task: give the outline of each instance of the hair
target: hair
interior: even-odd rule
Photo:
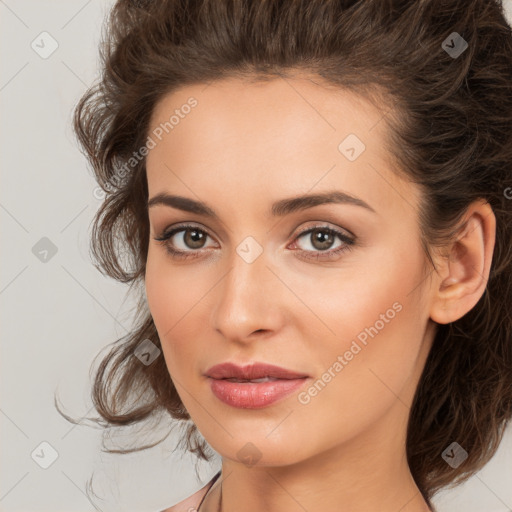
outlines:
[[[105,197],[94,219],[90,245],[95,267],[104,274],[130,286],[143,285],[149,239],[145,158],[133,160],[133,154],[145,145],[154,107],[164,96],[187,85],[235,77],[251,80],[270,80],[300,72],[390,108],[384,119],[388,128],[387,150],[394,159],[396,172],[417,185],[423,194],[418,216],[424,250],[434,268],[430,249],[445,246],[461,228],[461,220],[473,200],[488,201],[496,217],[496,237],[490,273],[484,293],[472,310],[453,323],[439,325],[410,410],[406,443],[407,460],[413,477],[427,504],[438,489],[459,484],[480,469],[496,452],[512,413],[512,314],[510,310],[512,274],[512,187],[512,35],[501,1],[486,0],[118,0],[107,17],[100,49],[102,75],[81,98],[74,112],[74,130]],[[91,395],[102,425],[125,426],[147,420],[159,411],[178,420],[191,420],[170,378],[163,356],[146,366],[133,355],[138,344],[147,339],[161,349],[156,328],[141,291],[134,330],[117,340],[96,371]],[[209,461],[207,444],[192,422],[187,428],[186,449]],[[457,469],[443,461],[441,453],[455,440],[469,455]],[[457,32],[469,45],[459,56],[450,55],[443,44]],[[132,158],[129,170],[120,180],[120,172]]]

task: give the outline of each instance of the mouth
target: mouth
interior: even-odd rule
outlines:
[[[303,387],[309,379],[309,375],[266,363],[258,363],[242,366],[229,362],[212,366],[205,374],[209,381],[211,391],[221,402],[235,408],[244,409],[257,409],[266,407],[288,396]]]

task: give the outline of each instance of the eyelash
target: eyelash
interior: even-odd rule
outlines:
[[[332,250],[320,251],[312,251],[298,250],[302,253],[316,253],[316,256],[306,255],[301,256],[306,259],[319,260],[329,260],[347,251],[352,250],[355,243],[355,239],[349,237],[342,232],[330,227],[323,225],[306,228],[298,233],[294,240],[294,244],[300,237],[315,231],[319,231],[338,236],[343,243],[340,247]],[[175,234],[183,231],[194,230],[204,234],[212,238],[206,231],[194,225],[186,224],[178,226],[153,239],[162,244],[171,257],[178,260],[185,260],[191,258],[196,258],[198,253],[202,251],[201,249],[186,251],[177,250],[171,247],[168,240]]]

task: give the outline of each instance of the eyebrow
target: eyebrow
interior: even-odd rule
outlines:
[[[377,213],[371,206],[361,199],[341,191],[332,191],[323,193],[304,195],[283,199],[275,202],[271,208],[271,215],[275,217],[281,217],[294,212],[325,204],[346,204],[358,206],[366,209],[374,213]],[[212,218],[218,220],[219,218],[215,211],[205,203],[188,198],[164,193],[160,193],[151,198],[148,202],[148,209],[157,205],[164,205],[192,213]]]

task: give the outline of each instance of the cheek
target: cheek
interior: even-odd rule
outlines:
[[[178,329],[180,319],[186,320],[186,314],[194,314],[192,310],[198,303],[205,292],[202,285],[204,281],[197,279],[197,271],[191,270],[191,266],[174,264],[164,250],[158,247],[149,246],[145,277],[146,293],[149,307],[157,329],[168,336],[172,336],[175,324]]]
[[[322,368],[317,376],[320,380],[306,409],[312,405],[321,416],[327,416],[334,427],[348,433],[356,430],[378,418],[398,400],[397,396],[406,403],[414,386],[414,379],[422,365],[419,356],[428,315],[421,292],[423,255],[420,248],[413,249],[409,246],[398,253],[394,250],[380,251],[378,259],[368,263],[365,273],[355,271],[348,275],[342,286],[343,291],[333,289],[331,297],[336,297],[323,312],[328,322],[336,333],[329,343],[323,342],[324,349],[320,359]],[[340,415],[340,408],[347,413]],[[303,395],[304,403],[309,398]],[[328,407],[335,403],[338,407]]]
[[[148,306],[157,330],[166,362],[171,376],[181,373],[191,375],[191,363],[196,360],[195,347],[191,340],[202,338],[193,331],[198,328],[198,323],[189,321],[197,312],[196,308],[200,307],[200,301],[206,290],[198,289],[198,279],[184,267],[173,267],[164,252],[157,248],[149,248],[146,268],[145,283]]]
[[[314,270],[308,274],[297,268],[285,269],[284,282],[293,283],[293,294],[303,300],[298,303],[293,317],[297,330],[307,334],[301,338],[310,345],[306,347],[312,354],[316,353],[324,365],[328,363],[327,356],[332,360],[332,354],[343,354],[355,340],[363,348],[356,359],[364,360],[371,351],[381,351],[388,354],[394,346],[402,347],[406,350],[417,350],[428,311],[422,285],[425,278],[424,264],[425,258],[420,243],[411,241],[401,242],[397,239],[395,243],[382,241],[360,250],[347,258],[338,268]],[[387,240],[393,240],[392,235],[386,235]]]

